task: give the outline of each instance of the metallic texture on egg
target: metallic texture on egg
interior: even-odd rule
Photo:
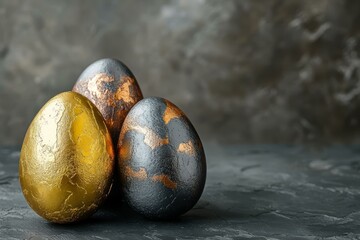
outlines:
[[[47,102],[41,109],[30,124],[23,142],[19,165],[19,175],[22,191],[30,207],[41,216],[49,221],[57,223],[68,223],[81,220],[91,215],[106,198],[111,188],[114,169],[114,151],[111,137],[101,113],[97,109],[86,97],[74,92],[66,92],[58,95]]]
[[[123,194],[129,205],[137,212],[149,218],[158,219],[166,219],[178,217],[192,208],[201,196],[204,188],[206,177],[206,159],[201,141],[193,126],[181,110],[169,101],[161,98],[153,97],[141,100],[129,112],[123,124],[118,143],[118,168]]]
[[[117,142],[122,124],[128,112],[137,102],[143,98],[142,93],[134,75],[125,64],[118,60],[106,58],[96,61],[87,67],[82,73],[73,87],[73,91],[77,92],[87,97],[91,101],[92,101],[102,114],[105,120],[112,137],[114,144]]]

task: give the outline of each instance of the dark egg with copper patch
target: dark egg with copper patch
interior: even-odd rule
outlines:
[[[149,218],[162,219],[174,218],[185,213],[195,205],[203,192],[206,176],[206,163],[205,156],[201,141],[192,124],[179,108],[167,100],[155,97],[143,99],[132,108],[125,119],[121,131],[118,143],[118,164],[123,194],[129,205],[137,212]]]
[[[128,112],[137,102],[143,98],[140,88],[133,74],[125,64],[118,60],[108,58],[99,60],[93,63],[84,70],[73,87],[73,91],[81,94],[89,99],[99,109],[105,120],[107,126],[111,134],[114,144],[117,142],[122,124]]]

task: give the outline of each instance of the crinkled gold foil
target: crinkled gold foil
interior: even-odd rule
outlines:
[[[19,167],[20,182],[24,196],[29,204],[39,215],[52,222],[61,223],[69,223],[85,218],[94,212],[106,197],[111,187],[114,164],[114,152],[110,134],[103,118],[98,110],[89,100],[77,93],[67,92],[56,96],[46,103],[36,116],[29,127],[24,140],[21,153]]]

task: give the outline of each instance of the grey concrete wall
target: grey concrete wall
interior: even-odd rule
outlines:
[[[359,143],[360,123],[360,1],[322,0],[290,1],[224,0],[136,1],[132,0],[116,1],[1,0],[0,5],[0,145],[19,145],[31,120],[42,105],[55,94],[70,89],[83,69],[94,60],[105,57],[119,58],[131,68],[138,80],[145,96],[162,96],[172,101],[184,110],[195,125],[204,141],[252,143]]]

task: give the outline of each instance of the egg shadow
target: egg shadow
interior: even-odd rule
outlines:
[[[136,213],[126,204],[124,200],[115,199],[115,198],[107,200],[94,215],[87,219],[80,222],[67,224],[59,224],[49,223],[49,227],[56,229],[75,230],[81,232],[88,232],[89,228],[100,229],[112,229],[116,226],[136,228],[137,227],[147,227],[151,226],[175,228],[180,226],[182,227],[195,226],[198,224],[221,224],[230,221],[247,221],[260,216],[265,213],[273,211],[255,203],[252,198],[257,195],[257,192],[227,191],[219,191],[219,195],[225,196],[225,198],[220,198],[213,201],[202,199],[189,211],[185,214],[175,219],[156,220],[146,218]]]

